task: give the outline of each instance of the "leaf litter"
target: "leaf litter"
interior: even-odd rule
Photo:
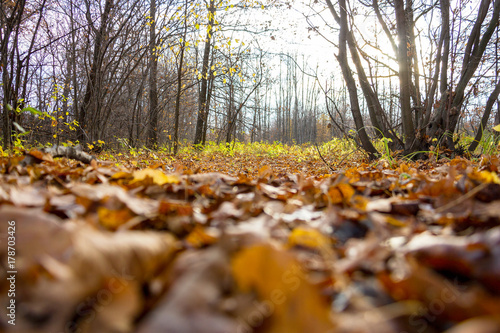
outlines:
[[[10,325],[6,316],[0,317],[0,332],[351,332],[500,332],[500,181],[498,177],[499,157],[484,157],[475,162],[461,158],[445,161],[430,161],[367,164],[362,161],[345,163],[342,170],[332,174],[316,161],[296,161],[241,155],[229,169],[226,161],[178,159],[177,164],[157,163],[146,169],[129,162],[118,165],[95,161],[89,166],[67,158],[46,159],[42,153],[29,152],[38,159],[28,165],[16,157],[1,160],[0,188],[1,288],[0,299],[3,307],[8,305],[7,255],[7,222],[16,222],[16,326]]]

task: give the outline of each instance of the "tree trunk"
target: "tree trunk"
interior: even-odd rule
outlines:
[[[19,28],[25,8],[26,0],[22,0],[16,2],[10,16],[7,17],[5,6],[7,5],[4,1],[0,4],[1,28],[2,33],[0,34],[1,60],[3,94],[3,101],[2,105],[3,111],[3,148],[8,149],[11,144],[11,123],[10,116],[15,114],[15,109],[17,105],[17,99],[13,91],[13,73],[10,73],[8,69],[13,67],[9,63],[9,53],[11,57],[11,62],[15,52],[9,52],[9,43],[11,36],[14,31],[19,32]],[[13,43],[13,47],[17,47],[16,43]]]
[[[73,4],[70,0],[70,15],[71,37],[71,64],[72,72],[73,96],[73,119],[78,119],[78,109],[79,111],[78,102],[78,80],[77,75],[76,58],[77,60],[76,53],[76,33],[74,15],[73,8]]]
[[[415,134],[411,111],[410,88],[410,64],[407,43],[407,26],[406,13],[403,0],[394,0],[395,8],[399,43],[398,48],[399,77],[400,87],[400,99],[401,113],[403,128],[403,133],[405,137],[405,151],[410,152],[415,142],[414,143]]]
[[[96,31],[96,35],[92,61],[91,67],[86,87],[84,98],[78,116],[79,129],[78,140],[82,143],[92,141],[92,133],[94,130],[93,125],[88,121],[100,114],[100,103],[98,93],[98,87],[99,83],[102,79],[102,73],[101,71],[104,54],[103,45],[103,39],[106,32],[110,13],[113,6],[113,0],[106,0],[104,10],[101,16],[101,21],[99,29]],[[91,20],[90,13],[88,12],[87,19],[89,24],[93,29],[93,24]],[[87,11],[90,11],[90,5],[87,1]]]
[[[483,0],[480,6],[477,19],[467,42],[463,63],[462,72],[454,93],[445,90],[445,95],[440,98],[443,102],[449,95],[451,99],[451,103],[441,103],[440,108],[431,121],[428,133],[429,137],[433,138],[445,133],[454,133],[459,118],[462,105],[464,101],[465,93],[467,86],[479,65],[480,61],[493,34],[499,22],[500,4],[500,0],[495,0],[493,7],[493,11],[491,15],[491,19],[481,38],[480,35],[481,28],[490,4],[492,0]],[[447,136],[446,146],[450,149],[454,149],[454,143],[451,136]]]
[[[354,36],[351,30],[347,27],[346,35],[349,48],[352,59],[357,71],[360,85],[366,101],[372,125],[378,130],[376,136],[381,134],[386,137],[393,137],[393,135],[389,132],[385,122],[383,110],[377,95],[371,87],[361,61]],[[335,10],[332,13],[339,26],[341,23],[339,17]]]
[[[178,70],[177,77],[177,89],[175,109],[174,128],[174,136],[173,140],[174,148],[174,155],[176,155],[178,151],[178,143],[179,139],[178,137],[179,123],[180,103],[180,99],[182,92],[182,71],[184,58],[184,54],[186,42],[187,30],[187,9],[188,5],[187,0],[185,5],[184,20],[184,29],[183,36],[182,40],[180,44],[180,49]]]
[[[215,12],[215,0],[210,0],[209,10],[208,17],[208,24],[203,57],[201,77],[201,89],[199,99],[199,107],[196,126],[194,142],[195,145],[199,144],[202,142],[204,126],[204,120],[207,118],[206,113],[208,113],[207,105],[207,96],[208,78],[207,76],[209,68],[208,69],[211,47],[211,43]]]
[[[478,43],[474,42],[475,46],[473,49],[467,63],[464,57],[464,59],[462,75],[456,89],[452,104],[451,102],[450,119],[449,124],[447,129],[449,133],[454,133],[460,115],[460,111],[464,100],[465,90],[473,75],[479,65],[480,61],[493,34],[499,23],[500,5],[500,0],[495,0],[493,7],[493,12],[490,21],[486,30]],[[469,44],[473,41],[469,40]]]
[[[436,52],[436,58],[435,71],[432,80],[431,86],[427,95],[425,115],[422,127],[426,127],[430,125],[429,122],[434,104],[435,98],[435,93],[438,86],[438,79],[441,72],[440,89],[440,95],[444,97],[448,86],[448,66],[450,46],[450,38],[449,17],[450,5],[449,0],[440,0],[441,12],[441,31]],[[446,101],[442,101],[443,104]]]
[[[482,138],[483,132],[487,125],[492,108],[498,97],[500,93],[500,81],[499,79],[494,90],[489,97],[487,101],[486,105],[480,125],[478,129],[474,140],[468,148],[469,152],[473,152],[477,147],[479,143]]]
[[[210,109],[210,105],[211,101],[213,88],[214,84],[214,78],[212,77],[209,79],[207,96],[205,108],[208,111],[204,113],[204,117],[203,122],[204,122],[204,126],[202,134],[202,145],[205,145],[206,141],[206,136],[208,128],[208,118],[209,114],[208,110]]]
[[[371,142],[365,129],[359,105],[356,84],[348,64],[347,55],[347,23],[346,0],[339,0],[340,10],[339,52],[337,59],[341,68],[343,76],[349,92],[349,97],[351,105],[351,110],[358,134],[360,138],[362,147],[368,154],[371,159],[375,159],[377,155],[377,151]],[[326,0],[331,13],[334,17],[337,16],[334,8],[330,0]]]
[[[158,136],[157,134],[159,113],[158,104],[157,77],[157,62],[156,37],[156,0],[150,0],[150,27],[149,53],[150,51],[149,60],[149,119],[147,133],[147,147],[151,149],[157,148],[158,144]]]

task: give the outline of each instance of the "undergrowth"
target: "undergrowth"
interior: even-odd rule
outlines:
[[[247,143],[238,141],[229,143],[217,143],[211,140],[203,146],[197,146],[187,143],[182,144],[177,155],[173,155],[169,146],[163,146],[156,150],[152,150],[145,147],[133,147],[122,144],[120,148],[114,150],[106,149],[106,143],[100,140],[87,145],[86,149],[98,156],[99,160],[115,162],[117,164],[127,161],[137,166],[152,166],[158,163],[173,163],[185,160],[193,161],[224,160],[230,164],[237,160],[241,161],[247,159],[256,158],[262,161],[277,159],[287,160],[294,163],[310,162],[327,164],[330,169],[340,167],[343,163],[362,162],[367,162],[367,156],[351,139],[345,139],[333,138],[332,140],[319,144],[287,144],[280,142],[257,142]],[[391,168],[397,167],[400,160],[410,161],[415,154],[423,155],[433,160],[446,159],[446,150],[442,149],[440,139],[434,139],[428,151],[421,151],[405,156],[398,155],[401,152],[394,152],[389,149],[390,139],[383,137],[374,141],[374,145],[380,153],[380,159]],[[499,136],[497,131],[485,131],[482,139],[472,156],[491,155],[496,155],[500,153]],[[30,145],[19,139],[11,150],[5,151],[0,147],[0,156],[4,157],[22,154],[26,151],[48,145],[39,144]],[[471,143],[473,138],[466,136],[461,136],[458,144],[465,147]],[[79,143],[67,142],[62,144],[73,146]],[[100,148],[98,152],[92,151],[95,147]]]

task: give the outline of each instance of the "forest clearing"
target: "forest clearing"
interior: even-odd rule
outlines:
[[[500,333],[500,19],[500,0],[2,0],[0,4],[0,119],[0,333],[438,333]]]

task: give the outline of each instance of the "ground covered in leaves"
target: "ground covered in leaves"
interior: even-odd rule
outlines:
[[[22,156],[0,159],[0,272],[1,332],[88,332],[115,333],[200,332],[215,333],[248,332],[500,332],[500,203],[499,156],[491,156],[472,161],[461,158],[412,162],[385,160],[368,164],[361,158],[324,157],[330,167],[317,157],[293,158],[287,155],[274,156],[253,154],[217,155],[192,154],[174,158],[164,158],[158,155],[93,162],[89,165],[65,158],[53,159],[38,153],[39,162],[26,166],[21,163]],[[8,296],[10,287],[8,257],[14,254],[7,246],[9,221],[15,221],[15,297]],[[4,313],[11,299],[15,300],[15,326],[8,324],[10,318]]]

